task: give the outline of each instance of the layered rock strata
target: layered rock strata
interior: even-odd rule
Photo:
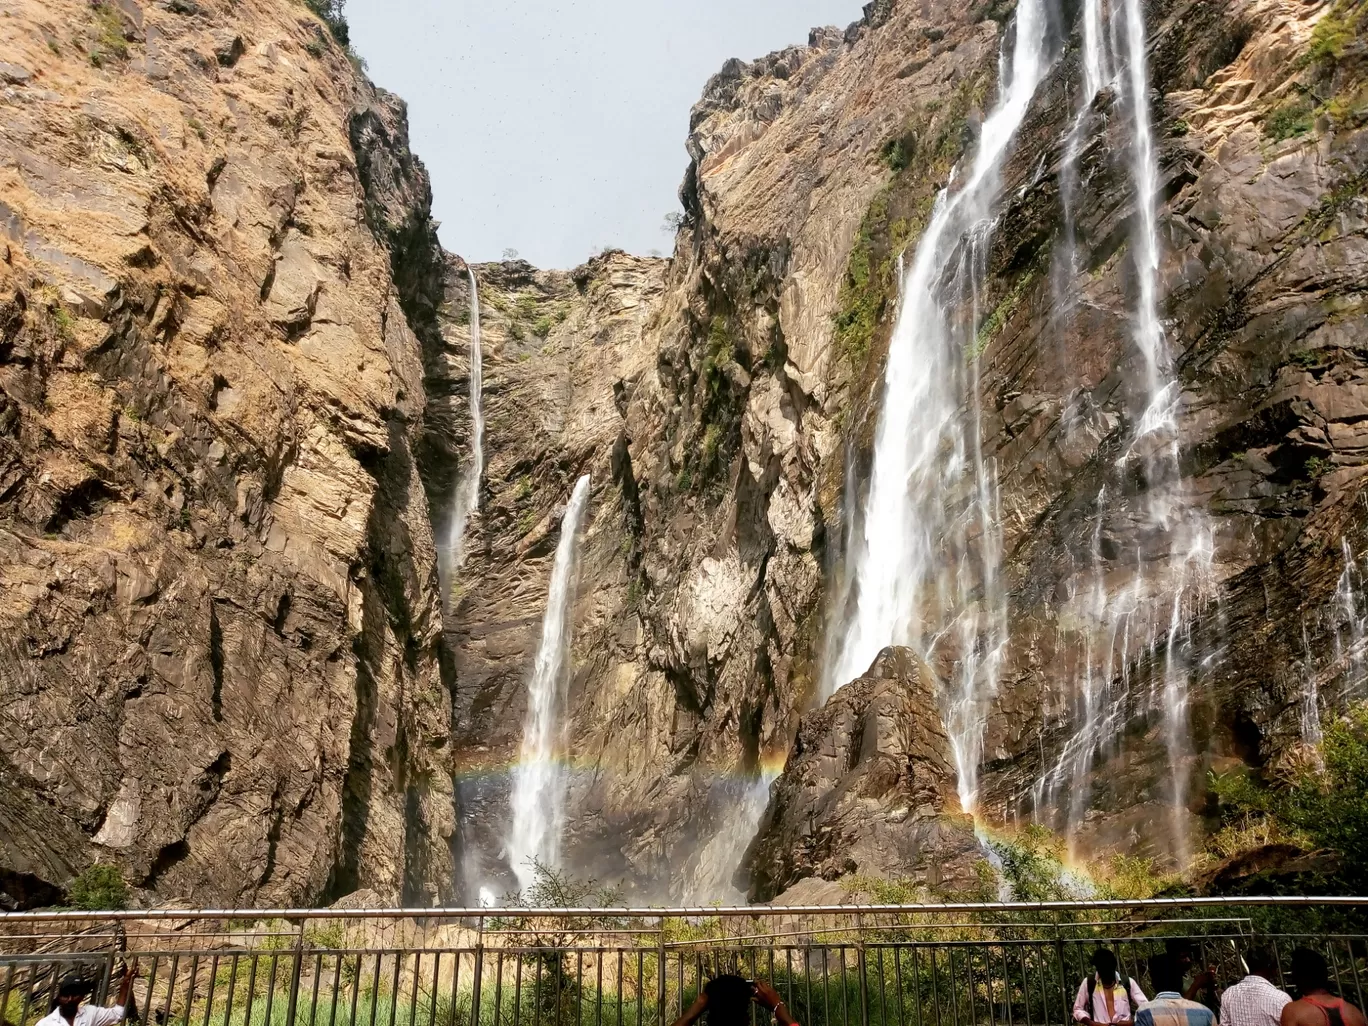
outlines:
[[[396,108],[355,72],[347,56],[306,8],[282,2],[102,3],[10,1],[4,4],[0,112],[0,710],[4,891],[19,905],[51,898],[90,862],[115,861],[136,889],[212,904],[310,902],[366,884],[389,900],[429,901],[450,893],[453,823],[449,753],[450,696],[437,666],[441,633],[427,501],[414,456],[426,409],[422,359],[385,246],[367,217],[375,205],[350,138],[354,111]],[[428,222],[425,181],[395,200],[417,224]]]

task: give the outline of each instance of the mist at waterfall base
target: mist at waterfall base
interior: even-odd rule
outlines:
[[[587,474],[578,479],[562,519],[561,533],[555,554],[541,636],[528,693],[528,701],[519,761],[514,769],[510,829],[507,839],[507,859],[524,895],[537,881],[537,864],[558,870],[561,865],[561,844],[565,828],[566,754],[568,738],[566,696],[569,674],[575,576],[578,536],[590,493],[590,478]]]

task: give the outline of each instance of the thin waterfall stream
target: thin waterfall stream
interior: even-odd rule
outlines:
[[[1052,817],[1073,843],[1091,801],[1091,772],[1097,756],[1117,749],[1130,718],[1161,708],[1170,783],[1172,856],[1180,866],[1187,862],[1186,771],[1190,677],[1198,662],[1188,633],[1191,622],[1214,596],[1214,547],[1210,523],[1181,476],[1179,415],[1182,395],[1160,315],[1159,168],[1150,109],[1145,26],[1139,0],[1125,0],[1111,7],[1103,0],[1086,0],[1083,11],[1084,78],[1078,113],[1065,146],[1065,172],[1073,177],[1091,107],[1106,88],[1120,96],[1130,129],[1125,165],[1136,198],[1132,250],[1137,291],[1132,337],[1144,365],[1129,439],[1096,500],[1090,551],[1061,618],[1082,626],[1078,643],[1084,653],[1082,678],[1074,682],[1074,729],[1053,766],[1045,768],[1031,795],[1036,817]],[[1103,553],[1116,535],[1140,538],[1128,562]],[[1144,658],[1151,662],[1149,695],[1133,694],[1132,669]],[[1128,482],[1138,476],[1147,486],[1127,507]],[[1065,237],[1073,247],[1071,223]]]
[[[470,332],[468,394],[471,422],[470,463],[458,476],[453,496],[441,585],[443,603],[449,608],[454,607],[456,599],[456,577],[464,562],[466,532],[470,518],[478,508],[484,463],[483,362],[478,284],[473,268],[467,265],[469,288],[469,328]]]
[[[539,646],[529,687],[519,761],[514,771],[507,850],[509,862],[523,893],[536,882],[536,863],[557,869],[565,821],[565,796],[567,781],[564,762],[568,724],[565,717],[572,634],[571,610],[573,606],[578,537],[589,499],[590,478],[587,474],[578,479],[565,510],[553,565]]]

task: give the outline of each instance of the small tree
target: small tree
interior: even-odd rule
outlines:
[[[74,879],[68,891],[68,898],[72,906],[87,911],[121,910],[127,907],[128,891],[119,866],[111,864],[96,864],[87,868]]]
[[[686,217],[684,213],[677,211],[672,211],[664,215],[662,226],[662,231],[667,234],[674,235],[685,225]]]
[[[547,1021],[568,1022],[579,1006],[582,996],[576,974],[571,971],[569,949],[575,935],[597,929],[621,929],[624,923],[619,917],[603,916],[571,917],[548,922],[533,916],[493,919],[492,928],[530,932],[533,963],[537,980],[536,987],[541,1013]],[[503,895],[502,904],[507,908],[607,908],[621,903],[621,889],[602,886],[594,879],[580,880],[550,866],[534,856],[528,862],[533,871],[533,883],[526,889]]]

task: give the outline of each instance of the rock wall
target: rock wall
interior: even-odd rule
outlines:
[[[625,885],[633,900],[724,897],[749,844],[746,882],[756,897],[864,874],[956,887],[974,878],[972,841],[937,721],[954,652],[870,674],[820,708],[829,638],[880,401],[900,266],[993,101],[1011,1],[876,0],[859,23],[715,75],[690,118],[683,223],[671,261],[607,253],[568,273],[512,262],[480,265],[487,443],[479,505],[446,595],[436,574],[458,479],[469,470],[468,268],[437,245],[428,178],[409,150],[402,102],[370,87],[316,17],[287,0],[3,1],[0,70],[0,747],[0,887],[13,905],[49,902],[89,862],[116,860],[147,898],[272,904],[329,900],[359,888],[417,904],[510,886],[503,822],[559,521],[576,477],[594,480],[576,599],[571,708],[570,869]],[[1160,140],[1163,317],[1183,386],[1181,470],[1215,529],[1215,591],[1177,637],[1203,658],[1192,682],[1186,823],[1201,834],[1207,767],[1276,765],[1314,737],[1315,712],[1335,708],[1368,679],[1362,481],[1365,118],[1363,0],[1149,0],[1151,105]],[[1048,3],[1053,64],[1013,148],[978,302],[987,315],[973,354],[984,449],[999,478],[1010,632],[979,769],[980,812],[991,822],[1059,817],[1058,801],[1034,786],[1079,730],[1077,600],[1091,578],[1130,573],[1141,536],[1128,524],[1152,483],[1137,476],[1104,490],[1136,416],[1134,193],[1116,157],[1126,142],[1114,95],[1100,96],[1080,162],[1071,272],[1060,274],[1065,142],[1080,75],[1075,0]],[[1128,687],[1116,739],[1090,762],[1074,840],[1080,851],[1166,854],[1168,760],[1152,703],[1162,659],[1142,648],[1113,669]],[[766,784],[785,767],[757,837]]]
[[[454,825],[449,753],[450,693],[438,669],[441,629],[427,500],[415,456],[426,412],[421,348],[404,314],[411,298],[372,222],[386,200],[426,226],[425,178],[375,189],[354,123],[376,109],[393,124],[402,114],[357,73],[321,23],[301,5],[260,0],[159,3],[8,0],[0,49],[0,615],[1,887],[16,905],[50,900],[91,861],[115,861],[138,889],[209,904],[311,902],[367,885],[389,900],[429,900],[450,892]]]

